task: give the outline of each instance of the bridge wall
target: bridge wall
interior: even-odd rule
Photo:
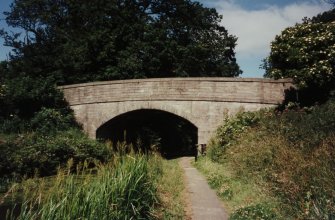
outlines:
[[[276,106],[284,100],[285,91],[293,86],[291,80],[276,80],[233,78],[165,78],[163,79],[147,79],[99,82],[64,86],[60,87],[63,91],[66,99],[74,111],[78,122],[82,124],[84,129],[92,138],[96,138],[96,130],[102,125],[117,116],[132,111],[142,109],[152,109],[165,111],[182,117],[194,124],[198,129],[198,143],[206,143],[217,128],[221,123],[225,114],[234,115],[240,110],[253,111],[263,108]]]

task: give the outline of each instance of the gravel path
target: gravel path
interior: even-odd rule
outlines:
[[[191,164],[191,161],[195,159],[192,157],[185,157],[180,159],[180,164],[183,169],[185,173],[186,179],[186,189],[189,194],[188,198],[190,199],[190,203],[192,210],[192,220],[225,220],[229,218],[222,206],[216,194],[209,186],[206,180]]]

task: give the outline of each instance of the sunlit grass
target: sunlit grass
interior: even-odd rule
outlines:
[[[116,157],[110,162],[106,164],[97,163],[93,169],[88,169],[87,164],[77,168],[74,174],[69,171],[72,169],[70,160],[67,170],[60,170],[56,176],[48,178],[38,178],[28,179],[18,186],[16,192],[22,197],[21,210],[17,218],[14,213],[8,215],[8,219],[100,219],[154,219],[153,211],[158,202],[156,180],[161,174],[160,166],[155,164],[159,160],[152,160],[148,155],[125,155],[120,157]],[[156,167],[156,169],[149,169],[149,164]]]
[[[161,205],[157,211],[160,219],[186,219],[185,206],[186,208],[185,199],[185,191],[184,193],[185,188],[183,172],[182,168],[178,165],[178,158],[173,160],[162,160],[163,173],[162,177],[158,181],[158,192],[160,197]]]
[[[207,177],[213,188],[217,189],[218,195],[222,198],[228,209],[233,215],[232,219],[252,219],[256,217],[268,219],[335,219],[335,189],[334,158],[335,136],[334,132],[335,126],[335,101],[329,101],[328,103],[308,109],[287,110],[283,112],[276,112],[272,110],[264,110],[254,113],[243,113],[232,119],[228,118],[218,131],[217,136],[213,138],[208,150],[207,156],[199,161],[196,165]],[[255,119],[254,121],[245,119]]]
[[[109,162],[104,164],[99,162],[91,163],[84,163],[74,167],[72,160],[68,161],[67,168],[59,170],[55,176],[41,178],[35,177],[13,185],[5,199],[7,204],[12,204],[7,213],[7,219],[10,220],[16,219],[20,220],[27,219],[31,220],[36,219],[57,219],[61,220],[66,219],[146,219],[185,219],[185,200],[183,192],[184,186],[183,172],[178,164],[178,160],[165,160],[156,153],[148,154],[135,153],[128,149],[122,148],[118,152],[113,154]]]
[[[216,190],[217,194],[224,203],[226,211],[230,214],[242,207],[246,207],[251,205],[260,204],[268,204],[271,206],[275,207],[277,203],[275,199],[268,194],[267,191],[262,183],[256,182],[252,179],[248,178],[241,178],[234,175],[233,167],[226,164],[220,164],[212,161],[207,157],[202,157],[194,164],[206,177],[211,187]]]

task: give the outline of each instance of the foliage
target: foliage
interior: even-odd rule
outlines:
[[[184,219],[184,199],[183,192],[184,188],[183,177],[183,172],[178,164],[178,160],[165,160],[156,154],[135,154],[132,146],[120,143],[117,151],[110,151],[110,157],[106,164],[94,160],[94,166],[90,166],[87,162],[77,164],[71,159],[67,162],[67,166],[59,170],[56,176],[40,178],[34,177],[8,187],[0,201],[0,210],[9,213],[9,219],[21,219],[25,217],[29,219],[71,219],[75,218],[96,219]],[[5,215],[0,212],[0,217],[5,219]]]
[[[3,30],[1,35],[5,40],[5,45],[13,48],[13,52],[10,56],[10,65],[14,74],[27,72],[30,76],[41,77],[53,77],[57,83],[62,84],[100,80],[159,77],[190,76],[238,76],[241,72],[236,62],[234,50],[236,38],[228,33],[226,29],[220,25],[221,17],[215,9],[205,8],[202,4],[188,0],[176,1],[149,0],[133,1],[100,0],[86,1],[59,0],[55,1],[35,0],[15,0],[11,6],[11,11],[5,13],[7,24],[12,27],[24,30],[24,37],[18,33],[10,33]]]
[[[240,112],[235,117],[231,117],[225,116],[224,120],[221,126],[217,129],[216,134],[216,138],[211,140],[212,142],[212,147],[208,149],[208,154],[213,161],[218,161],[224,156],[224,152],[226,148],[235,143],[239,136],[245,132],[248,127],[258,122],[259,118],[258,118],[257,114],[250,112],[245,112],[247,113]]]
[[[267,112],[267,117],[263,117],[263,120],[260,120],[259,126],[263,129],[268,131],[272,131],[272,134],[278,134],[285,138],[285,139],[289,144],[292,148],[299,148],[307,151],[311,149],[319,147],[320,144],[335,131],[335,101],[330,101],[325,104],[308,108],[302,109],[286,110],[281,114],[277,112],[278,116],[272,112]]]
[[[54,132],[46,135],[34,132],[18,135],[8,135],[1,137],[0,148],[0,172],[2,176],[23,176],[25,175],[32,176],[36,173],[42,176],[55,174],[58,168],[64,165],[71,158],[73,158],[75,164],[85,161],[91,161],[96,160],[105,161],[108,155],[106,147],[102,144],[91,140],[78,129],[70,129],[70,130]]]
[[[231,215],[229,219],[232,220],[249,220],[247,219],[254,220],[263,220],[261,219],[272,220],[277,219],[277,217],[275,213],[268,207],[266,205],[258,204],[256,205],[250,206],[238,209],[238,210]]]
[[[16,116],[23,120],[27,119],[31,119],[35,113],[42,109],[42,107],[49,108],[54,108],[62,110],[64,112],[70,112],[64,99],[62,94],[55,86],[54,80],[50,78],[38,78],[32,77],[28,75],[23,75],[16,77],[6,76],[3,83],[2,88],[3,86],[2,96],[0,100],[1,103],[0,118],[9,119]]]
[[[335,193],[334,189],[335,177],[333,170],[335,167],[334,155],[335,137],[335,113],[334,100],[330,100],[329,102],[323,105],[309,108],[288,110],[281,112],[270,110],[263,110],[254,114],[258,115],[258,121],[250,127],[241,135],[237,136],[222,148],[218,140],[226,138],[217,136],[218,141],[213,141],[210,148],[221,149],[221,153],[220,157],[214,159],[219,162],[225,167],[232,170],[231,178],[234,179],[253,181],[264,184],[280,202],[275,208],[282,211],[284,215],[299,219],[330,219],[334,217],[335,213]],[[220,183],[225,178],[218,176],[215,181]],[[233,197],[236,193],[233,190]],[[213,170],[218,169],[214,167]]]
[[[29,122],[30,121],[19,118],[17,115],[10,115],[10,117],[5,119],[1,119],[0,117],[0,132],[3,133],[9,134],[12,133],[22,133],[28,130],[29,130],[30,126]]]
[[[268,68],[265,76],[278,79],[281,78],[293,78],[299,87],[303,88],[311,86],[316,87],[314,86],[320,87],[327,86],[334,81],[334,70],[335,60],[332,58],[335,57],[335,23],[317,23],[307,22],[302,24],[297,24],[293,27],[290,27],[286,29],[272,42],[270,55],[268,59]]]
[[[66,130],[70,128],[74,125],[77,124],[75,123],[73,114],[62,114],[62,112],[54,109],[49,109],[42,107],[42,109],[38,112],[35,115],[31,120],[30,125],[31,125],[31,129],[41,134],[45,134],[45,135],[58,131]]]
[[[335,14],[333,9],[310,19],[305,18],[303,23],[287,28],[281,32],[281,34],[276,36],[275,40],[271,44],[271,50],[270,55],[264,60],[265,77],[278,79],[283,78],[292,78],[301,90],[300,101],[309,105],[318,102],[323,102],[328,96],[330,91],[335,89],[335,35]]]
[[[318,22],[325,23],[329,23],[335,21],[335,9],[331,9],[333,10],[326,11],[310,19],[307,19],[307,21],[310,21],[314,23],[320,23]]]
[[[142,155],[124,155],[115,158],[107,164],[101,164],[97,163],[94,169],[88,169],[85,165],[77,170],[75,174],[71,174],[73,163],[69,161],[67,169],[59,171],[56,177],[49,180],[45,179],[31,179],[24,182],[18,187],[17,191],[23,191],[23,199],[20,211],[17,217],[11,213],[8,219],[153,219],[152,210],[158,203],[157,190],[156,183],[162,172],[159,159]]]

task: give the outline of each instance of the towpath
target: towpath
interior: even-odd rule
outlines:
[[[186,181],[186,189],[189,195],[188,197],[190,201],[189,201],[192,211],[192,220],[224,220],[228,219],[228,216],[221,204],[216,194],[209,186],[206,180],[191,164],[191,161],[195,159],[191,157],[185,157],[180,159],[180,164],[183,169],[185,173]]]

